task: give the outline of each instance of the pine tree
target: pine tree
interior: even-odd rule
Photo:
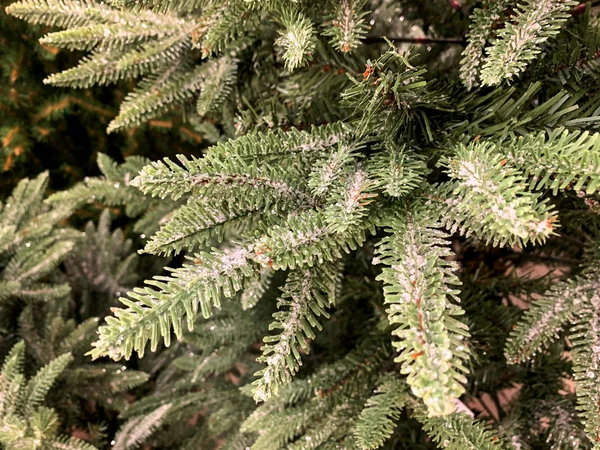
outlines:
[[[47,176],[21,181],[0,214],[0,301],[9,313],[3,325],[8,342],[16,323],[45,387],[34,395],[36,380],[22,387],[22,342],[4,358],[5,405],[0,441],[9,449],[22,437],[40,440],[33,448],[58,448],[58,415],[69,425],[86,413],[78,407],[48,409],[39,405],[53,380],[61,375],[61,388],[95,400],[111,427],[86,440],[124,450],[137,448],[304,449],[446,448],[453,449],[600,448],[600,300],[600,229],[599,34],[598,5],[571,0],[435,1],[388,0],[159,0],[127,1],[20,0],[8,6],[7,13],[34,24],[55,27],[41,39],[43,45],[86,52],[77,65],[47,77],[46,83],[65,88],[86,88],[138,79],[106,131],[132,133],[156,123],[180,124],[198,145],[162,158],[128,154],[123,160],[98,152],[99,174],[42,200]],[[79,234],[65,222],[71,214],[73,227],[90,204],[115,208],[127,231],[111,230],[109,209]],[[66,437],[62,448],[90,445]]]

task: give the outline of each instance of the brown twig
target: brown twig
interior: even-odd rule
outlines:
[[[465,46],[468,44],[464,38],[444,38],[422,37],[387,37],[388,40],[395,43],[407,43],[424,44],[422,45],[430,44],[434,44],[457,45]],[[364,40],[365,43],[368,44],[385,43],[385,37],[373,36],[368,36]]]

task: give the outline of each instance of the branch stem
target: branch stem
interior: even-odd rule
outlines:
[[[423,45],[430,44],[434,44],[457,45],[466,46],[467,43],[465,39],[461,37],[459,38],[447,38],[425,37],[405,37],[402,36],[398,37],[387,37],[387,39],[395,43],[408,43],[423,44]],[[363,40],[367,44],[371,44],[384,43],[386,38],[378,36],[368,36]]]

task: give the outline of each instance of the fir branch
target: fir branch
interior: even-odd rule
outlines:
[[[551,189],[555,196],[559,190],[572,189],[576,192],[583,190],[589,195],[595,193],[600,183],[600,134],[577,130],[573,131],[558,128],[548,133],[542,132],[535,134],[529,134],[510,141],[507,145],[499,144],[499,151],[504,151],[511,164],[520,167],[531,179],[531,186],[536,189]]]
[[[325,220],[329,228],[336,233],[343,233],[354,228],[358,227],[364,218],[369,212],[368,205],[372,203],[377,194],[373,193],[374,183],[369,178],[368,174],[362,167],[358,166],[355,170],[350,173],[346,176],[343,184],[333,191],[328,200],[332,205],[326,209]]]
[[[203,13],[197,22],[197,26],[192,34],[194,48],[200,48],[202,52],[203,57],[207,57],[213,54],[224,53],[229,48],[233,47],[235,53],[235,45],[242,37],[246,33],[260,25],[261,16],[260,11],[249,9],[248,0],[227,0],[226,2],[213,0],[208,4]]]
[[[127,12],[116,10],[105,4],[89,0],[78,1],[72,0],[24,0],[26,1],[16,2],[7,7],[7,13],[34,24],[40,24],[65,28],[69,28],[80,27],[100,23],[117,23],[121,20],[135,19],[135,15]]]
[[[367,163],[367,169],[370,175],[374,180],[378,189],[382,190],[388,196],[401,198],[405,197],[417,188],[420,184],[424,182],[424,178],[428,171],[427,166],[422,156],[409,148],[404,144],[386,143],[386,148],[369,159]]]
[[[210,253],[197,254],[187,258],[191,263],[185,264],[180,268],[171,270],[171,276],[157,276],[152,280],[147,280],[148,287],[135,289],[127,294],[129,298],[120,298],[126,308],[114,308],[114,317],[107,318],[107,324],[98,328],[99,340],[93,344],[95,348],[88,353],[95,359],[101,356],[109,356],[117,361],[124,356],[127,360],[134,349],[141,357],[149,340],[153,352],[162,337],[166,346],[170,345],[172,328],[178,340],[182,335],[182,323],[185,315],[188,329],[192,330],[199,306],[203,317],[209,317],[212,307],[218,308],[222,297],[229,298],[242,289],[244,280],[254,276],[254,266],[251,259],[251,253],[243,247],[239,246],[223,251],[214,250]]]
[[[506,344],[505,351],[506,360],[510,363],[518,363],[528,360],[549,343],[558,337],[559,332],[574,318],[574,314],[578,314],[581,307],[589,303],[590,297],[594,292],[598,283],[595,264],[586,268],[582,274],[571,280],[560,282],[553,286],[525,312],[515,328],[511,332]]]
[[[0,413],[7,414],[8,411],[14,408],[15,404],[13,401],[10,401],[11,389],[16,381],[20,380],[21,374],[24,366],[25,346],[24,342],[20,341],[12,347],[10,351],[4,360],[2,367],[0,381]]]
[[[41,212],[43,198],[43,194],[48,184],[48,172],[44,172],[32,180],[26,179],[22,179],[17,185],[2,207],[0,215],[0,223],[4,226],[13,226],[20,228],[27,219],[31,219]]]
[[[391,48],[375,61],[367,60],[366,69],[360,79],[350,78],[353,85],[342,93],[343,104],[352,110],[356,125],[356,135],[362,137],[374,132],[383,132],[384,136],[377,136],[381,140],[388,138],[395,141],[398,133],[410,134],[410,131],[404,130],[407,124],[414,120],[423,130],[429,139],[433,139],[428,117],[423,113],[423,109],[440,109],[445,108],[444,97],[428,92],[428,85],[423,76],[426,72],[425,68],[412,66],[408,57],[401,54],[388,42]],[[407,127],[411,130],[415,127]]]
[[[315,168],[309,176],[308,186],[315,197],[322,197],[328,194],[335,181],[349,171],[350,167],[355,164],[355,153],[361,146],[338,144],[337,148],[333,148],[328,156],[316,162]]]
[[[297,176],[296,167],[279,168],[266,163],[258,165],[257,161],[248,162],[239,157],[232,155],[222,162],[217,159],[212,160],[208,157],[202,160],[194,158],[189,159],[182,155],[177,155],[182,167],[176,164],[166,157],[164,161],[158,161],[146,166],[131,184],[137,186],[146,194],[163,197],[170,196],[175,200],[187,193],[193,193],[199,197],[207,197],[214,196],[223,197],[235,195],[248,197],[248,203],[253,203],[250,199],[263,197],[270,204],[277,203],[281,200],[298,204],[314,205],[314,201],[305,190]]]
[[[107,206],[124,206],[128,217],[135,217],[150,206],[150,200],[131,184],[136,174],[146,165],[151,162],[147,159],[137,156],[126,157],[124,164],[118,164],[108,156],[102,153],[98,153],[97,162],[103,177],[87,177],[81,182],[67,190],[58,192],[48,197],[46,202],[52,205],[66,204],[75,207],[85,204],[100,202]]]
[[[8,264],[2,275],[3,278],[9,278],[23,285],[36,281],[44,277],[57,267],[74,247],[74,242],[70,241],[52,243],[52,239],[46,239],[36,244],[27,246],[26,249],[13,257]],[[33,258],[32,255],[38,255],[38,258]]]
[[[382,376],[374,393],[367,401],[356,422],[354,432],[357,443],[360,449],[365,450],[371,450],[381,447],[384,443],[392,434],[406,400],[408,394],[405,383],[393,375],[388,374]]]
[[[460,73],[461,79],[467,88],[471,89],[479,84],[479,75],[484,59],[484,49],[487,43],[492,39],[495,25],[500,22],[504,15],[506,8],[513,4],[515,0],[485,0],[480,8],[477,8],[472,12],[470,29],[468,37],[468,44],[462,54]]]
[[[383,37],[375,36],[366,36],[363,41],[366,44],[378,44],[389,43],[389,42],[402,44],[403,43],[411,43],[424,45],[437,44],[456,45],[467,46],[465,39],[458,37],[454,38],[450,37],[446,38],[442,37],[435,37],[427,36],[421,37],[399,36],[387,36]]]
[[[314,450],[323,448],[327,448],[327,444],[331,442],[331,440],[335,441],[335,437],[354,415],[355,409],[352,404],[348,403],[336,405],[331,412],[306,431],[304,435],[288,446],[289,450]]]
[[[315,31],[312,23],[301,11],[294,8],[287,8],[282,12],[281,21],[284,29],[279,32],[280,36],[276,41],[276,45],[282,46],[284,50],[283,59],[288,70],[292,71],[307,64],[313,58],[316,44]]]
[[[117,433],[113,447],[114,450],[127,450],[136,448],[146,440],[161,424],[164,417],[173,406],[171,403],[166,403],[155,410],[144,416],[134,418],[126,422]]]
[[[242,310],[248,310],[254,308],[260,300],[269,287],[272,281],[272,279],[275,273],[271,268],[263,268],[260,273],[259,277],[256,281],[249,283],[242,293],[241,298]]]
[[[573,343],[572,355],[573,359],[573,367],[579,414],[586,433],[595,446],[600,440],[600,418],[599,414],[600,402],[600,391],[598,370],[600,369],[600,282],[596,276],[588,286],[588,294],[582,303],[575,302],[573,306],[576,311],[577,318],[569,336]]]
[[[450,302],[450,298],[458,302],[458,292],[449,286],[461,284],[453,272],[457,268],[455,263],[442,259],[452,254],[446,244],[444,233],[436,229],[438,225],[427,217],[426,212],[417,213],[407,212],[405,216],[391,220],[391,235],[379,242],[377,263],[385,265],[378,279],[384,282],[384,292],[389,322],[394,328],[392,334],[399,339],[393,345],[401,352],[396,361],[402,363],[402,373],[408,374],[407,382],[415,395],[423,399],[430,416],[448,415],[454,411],[455,401],[464,391],[462,384],[467,380],[463,374],[467,370],[462,363],[469,357],[463,338],[469,336],[468,327],[453,317],[465,313],[458,305]]]
[[[60,437],[53,441],[48,444],[50,449],[57,450],[96,450],[96,447],[80,439],[73,437],[68,437]]]
[[[258,408],[241,426],[241,431],[249,433],[254,432],[260,433],[252,445],[253,450],[268,450],[274,448],[283,448],[307,427],[323,410],[323,405],[317,405],[307,410],[304,406],[287,408],[282,411],[272,411],[273,405],[266,403]],[[262,412],[260,418],[256,412],[258,411]]]
[[[24,399],[23,408],[26,415],[31,414],[44,400],[48,392],[58,377],[64,370],[68,364],[72,361],[73,357],[69,352],[54,359],[49,363],[37,372],[35,376],[30,380],[23,391]]]
[[[368,218],[353,228],[341,233],[337,233],[329,227],[326,222],[327,212],[308,210],[294,215],[289,215],[284,225],[277,225],[267,230],[265,234],[253,243],[251,249],[254,253],[255,260],[264,267],[267,266],[277,270],[294,269],[298,267],[311,267],[316,264],[341,258],[343,254],[355,249],[365,241],[367,232],[374,232],[372,221]]]
[[[528,64],[538,56],[541,51],[540,46],[559,33],[560,29],[570,16],[569,10],[578,3],[573,0],[525,0],[519,7],[514,23],[507,23],[505,28],[500,30],[493,46],[486,50],[486,56],[485,63],[481,72],[481,78],[484,85],[497,85],[504,79],[510,80],[515,76],[524,71]]]
[[[66,353],[51,361],[37,372],[35,376],[26,383],[23,373],[25,347],[22,340],[14,346],[6,358],[0,373],[0,444],[8,450],[47,448],[53,448],[69,450],[97,450],[93,446],[75,438],[69,438],[58,435],[58,416],[54,410],[41,405],[48,392],[58,377],[72,360],[71,354]]]
[[[223,163],[235,156],[247,161],[259,158],[264,161],[283,163],[287,158],[299,156],[291,161],[300,163],[304,160],[311,160],[316,157],[320,157],[338,146],[343,146],[347,147],[353,144],[355,140],[354,133],[348,125],[342,122],[318,126],[312,125],[308,130],[300,130],[293,128],[285,132],[280,129],[271,129],[263,133],[249,133],[234,140],[229,140],[211,147],[206,151],[205,160],[212,164]]]
[[[549,292],[545,293],[544,297],[533,304],[512,332],[506,344],[505,355],[507,360],[511,363],[518,363],[533,357],[547,343],[557,338],[559,333],[572,316],[570,309],[573,298],[577,296],[579,289],[568,284],[562,284],[555,287]]]
[[[234,84],[237,80],[237,60],[227,57],[223,57],[207,63],[212,65],[207,70],[206,77],[206,81],[201,91],[196,104],[196,111],[199,116],[203,117],[210,112],[218,108],[225,100],[230,93]]]
[[[332,290],[333,282],[331,275],[333,271],[331,265],[325,264],[309,269],[295,271],[290,273],[277,304],[278,310],[273,316],[275,320],[268,328],[282,331],[278,334],[264,338],[265,345],[261,348],[262,354],[257,361],[267,363],[266,367],[255,374],[259,379],[254,382],[254,397],[256,401],[264,401],[277,394],[281,386],[289,383],[301,364],[300,348],[306,355],[310,350],[308,340],[316,337],[312,328],[322,329],[317,317],[322,316],[328,318],[329,314],[324,310],[329,304],[328,294]]]
[[[142,80],[136,89],[127,96],[121,105],[118,116],[110,123],[107,129],[108,133],[124,128],[138,125],[171,109],[177,104],[181,103],[193,97],[197,92],[201,90],[205,83],[207,71],[210,66],[205,63],[192,68],[179,67],[172,72],[170,67],[164,74],[156,76],[149,76]]]
[[[89,56],[83,58],[78,66],[50,76],[45,79],[44,83],[60,86],[66,86],[80,88],[86,88],[96,85],[103,85],[116,82],[123,79],[134,78],[160,71],[168,65],[179,61],[190,50],[190,41],[187,36],[189,31],[183,26],[180,33],[155,42],[150,42],[142,47],[137,47],[127,51],[99,49],[95,51]]]
[[[151,10],[158,13],[163,13],[169,11],[184,11],[186,12],[209,6],[212,0],[112,0],[111,4],[124,9],[131,9],[137,11]]]
[[[283,202],[278,205],[271,206],[265,198],[248,198],[242,197],[237,200],[225,198],[214,201],[207,199],[191,198],[187,204],[177,209],[167,222],[146,244],[144,252],[159,255],[177,254],[185,249],[189,251],[206,245],[214,240],[221,242],[226,234],[235,231],[240,232],[250,227],[252,223],[265,213],[284,211],[290,204]]]
[[[180,23],[168,21],[162,24],[133,23],[104,25],[105,24],[73,28],[68,30],[50,33],[41,39],[42,44],[73,50],[91,50],[97,47],[104,49],[125,49],[132,44],[144,44],[154,39],[164,39],[170,37],[181,27],[185,27],[185,23],[182,19]]]
[[[468,147],[459,143],[455,148],[454,156],[443,158],[441,162],[447,169],[447,174],[456,181],[446,186],[447,200],[442,204],[447,206],[448,210],[442,214],[442,219],[451,230],[459,229],[467,235],[473,234],[493,245],[523,245],[529,242],[543,242],[552,234],[556,217],[544,200],[540,200],[540,195],[531,192],[525,188],[523,175],[504,158],[493,151],[493,145],[485,142],[470,143]]]
[[[502,440],[491,431],[483,422],[474,420],[465,413],[455,413],[445,417],[428,417],[424,411],[417,410],[415,416],[422,423],[424,430],[440,447],[450,450],[495,450],[508,449]]]
[[[366,35],[370,27],[366,22],[367,16],[371,13],[364,10],[366,4],[366,0],[339,0],[336,4],[332,14],[324,24],[325,28],[323,35],[330,37],[330,44],[338,51],[345,53],[351,52],[357,48]]]

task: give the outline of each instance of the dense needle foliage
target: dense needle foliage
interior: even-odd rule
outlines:
[[[600,449],[600,68],[600,5],[572,0],[20,0],[6,6],[3,66],[2,170],[7,173],[0,211],[0,448],[12,449],[379,449]],[[91,145],[70,150],[82,158],[59,165],[65,148],[41,175],[36,141],[58,149],[75,116]],[[81,164],[46,189],[60,166],[66,172],[78,160]],[[22,55],[35,52],[51,61],[43,64]],[[52,70],[40,84],[36,67]],[[39,49],[30,37],[42,31]]]

